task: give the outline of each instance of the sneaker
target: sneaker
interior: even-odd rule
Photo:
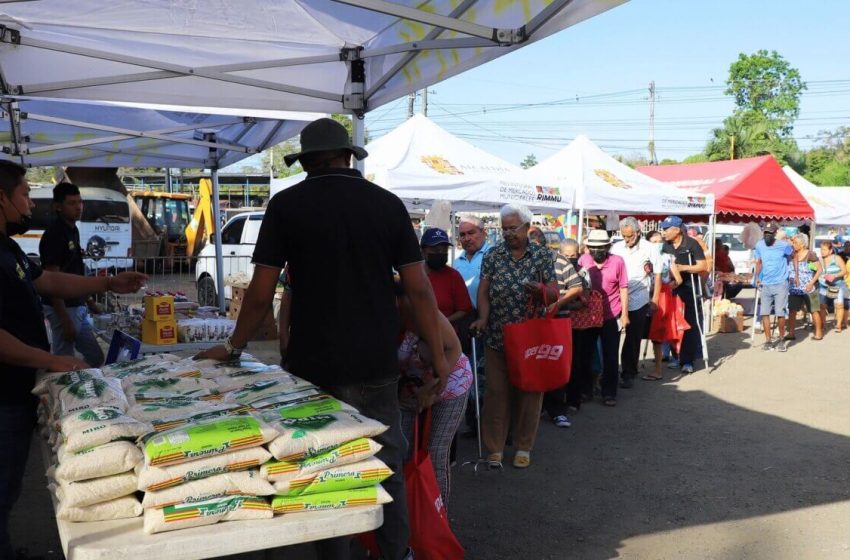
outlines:
[[[771,340],[767,340],[762,346],[762,350],[765,351],[770,351],[774,350],[774,342]]]
[[[553,420],[554,424],[558,427],[567,428],[571,427],[571,422],[567,416],[563,415],[558,415]]]
[[[690,374],[694,372],[694,366],[691,364],[684,364],[681,369],[682,373],[685,374]]]
[[[670,369],[678,369],[682,366],[681,365],[679,360],[675,358],[671,358],[667,366]]]
[[[634,385],[634,381],[632,377],[623,377],[620,383],[620,387],[625,389],[629,389],[633,387]]]
[[[787,350],[787,343],[785,340],[781,340],[776,343],[775,348],[777,351],[782,352],[786,352]]]

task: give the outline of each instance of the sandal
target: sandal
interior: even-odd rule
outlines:
[[[503,457],[501,453],[490,453],[487,458],[487,463],[488,469],[492,470],[501,469],[502,467],[502,457]]]
[[[817,340],[818,341],[823,339],[823,336],[817,337],[816,335],[814,338],[813,336],[813,340]]]
[[[530,466],[530,451],[517,451],[513,460],[513,466],[516,468],[526,468]]]
[[[603,401],[604,406],[612,407],[616,406],[617,402],[616,398],[610,397],[606,397]]]
[[[664,379],[662,375],[645,375],[641,377],[641,379],[647,381],[660,381]]]

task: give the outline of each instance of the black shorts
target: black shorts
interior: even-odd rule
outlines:
[[[789,312],[794,313],[798,312],[799,310],[804,309],[810,313],[812,312],[811,305],[811,301],[808,295],[789,294],[789,299],[788,303],[789,307]]]

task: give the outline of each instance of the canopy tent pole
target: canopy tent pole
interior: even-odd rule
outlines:
[[[365,120],[363,117],[353,114],[352,116],[351,114],[353,135],[352,141],[355,146],[363,147],[365,143]],[[362,173],[365,169],[365,161],[354,158],[354,167]]]
[[[716,213],[712,213],[709,219],[710,245],[708,245],[709,251],[711,251],[713,256],[712,263],[712,268],[710,271],[709,280],[712,291],[712,296],[709,301],[709,319],[707,322],[705,330],[706,332],[712,328],[713,322],[714,297],[716,286],[716,275],[717,253],[716,248],[717,244],[716,225]]]
[[[211,167],[213,226],[215,249],[217,298],[220,313],[224,314],[226,310],[224,278],[224,270],[222,240],[221,208],[220,207],[220,191],[218,161],[216,151],[213,147],[210,147],[210,159],[215,162]],[[205,133],[204,137],[207,142],[215,143],[215,133]]]
[[[578,217],[577,234],[577,240],[580,246],[580,252],[582,249],[583,244],[584,224],[584,208],[580,208]]]

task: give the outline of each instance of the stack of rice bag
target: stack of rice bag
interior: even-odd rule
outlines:
[[[317,387],[274,366],[266,365],[247,355],[232,362],[195,361],[164,354],[105,367],[51,375],[42,379],[34,391],[42,398],[41,421],[56,454],[56,465],[49,471],[59,503],[58,518],[73,521],[89,521],[144,516],[144,531],[154,533],[233,520],[272,518],[274,513],[282,514],[387,503],[391,499],[379,484],[393,473],[375,455],[381,447],[372,439],[388,428],[359,414],[354,408],[327,395]]]

